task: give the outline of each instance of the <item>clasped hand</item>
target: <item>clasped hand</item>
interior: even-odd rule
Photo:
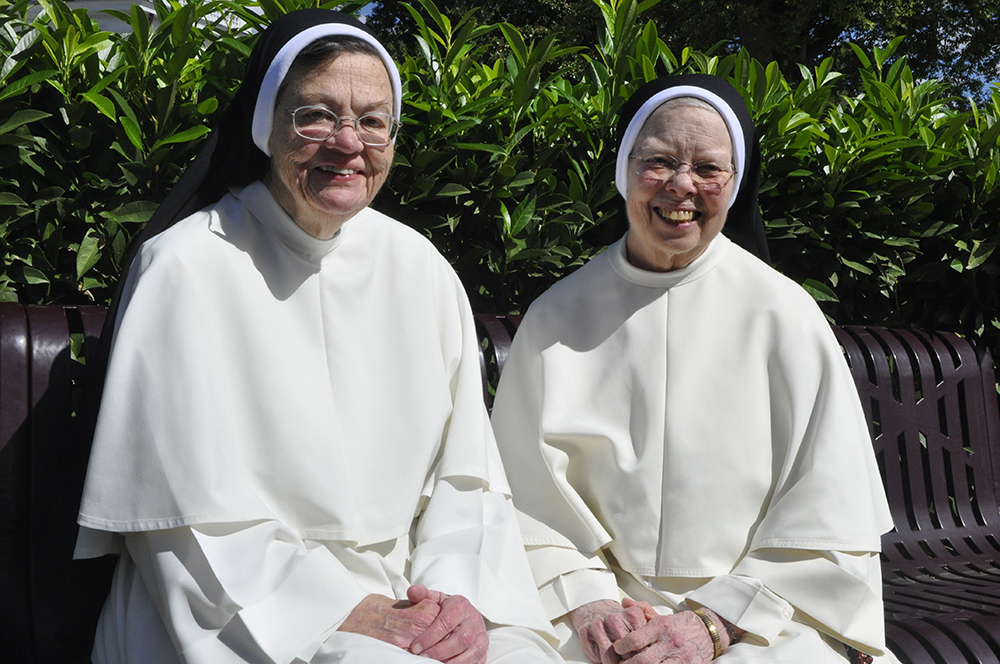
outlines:
[[[488,647],[488,638],[483,617],[467,599],[459,595],[451,596],[415,584],[407,590],[408,601],[399,601],[377,594],[370,595],[357,605],[339,629],[343,631],[358,633],[386,642],[416,654],[450,664],[485,664]]]
[[[714,648],[704,622],[690,611],[669,615],[659,615],[648,602],[637,602],[625,597],[621,604],[612,600],[601,600],[583,605],[570,614],[586,656],[595,664],[616,664],[626,660],[631,664],[706,664],[713,660]]]

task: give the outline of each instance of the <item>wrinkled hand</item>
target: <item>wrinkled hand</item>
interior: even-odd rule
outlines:
[[[441,608],[436,602],[430,600],[420,601],[399,601],[377,594],[370,594],[355,607],[341,626],[338,631],[359,633],[408,650],[414,640],[428,629],[439,615]]]
[[[485,664],[489,642],[483,617],[465,597],[458,595],[450,596],[440,592],[431,590],[421,585],[413,585],[407,591],[408,600],[418,605],[431,601],[441,608],[432,624],[418,637],[414,639],[409,648],[410,652],[450,664]]]
[[[625,609],[640,609],[647,620],[646,625],[622,637],[613,644],[614,651],[623,659],[627,659],[630,664],[706,664],[712,661],[715,650],[708,630],[700,618],[690,610],[671,615],[659,615],[647,602],[635,602],[627,598],[623,602]],[[718,626],[722,624],[714,613],[708,612]],[[723,646],[728,645],[728,637],[722,629]]]
[[[570,615],[574,628],[578,634],[583,651],[594,664],[616,664],[624,659],[613,649],[613,644],[633,631],[646,625],[649,619],[645,614],[642,607],[636,603],[624,606],[613,600],[599,600],[584,605],[572,611]]]

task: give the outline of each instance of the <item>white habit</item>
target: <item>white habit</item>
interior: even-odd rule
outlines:
[[[465,292],[446,260],[419,234],[368,208],[354,217],[329,241],[315,239],[296,225],[257,181],[145,242],[127,278],[79,520],[78,558],[119,551],[121,559],[97,634],[95,661],[152,664],[171,662],[426,662],[391,645],[335,630],[370,592],[402,600],[411,583],[467,597],[491,625],[491,661],[547,661],[552,652],[541,635],[549,629],[530,576],[507,487],[483,403],[476,334]]]
[[[725,662],[844,663],[844,642],[875,656],[885,652],[879,563],[880,535],[892,526],[864,416],[847,366],[825,317],[805,291],[720,235],[692,265],[669,273],[652,273],[627,263],[624,238],[538,299],[525,315],[505,366],[493,413],[493,424],[519,513],[532,570],[549,618],[556,621],[565,650],[583,656],[564,614],[590,601],[627,597],[650,602],[664,614],[705,605],[749,633],[720,657]]]

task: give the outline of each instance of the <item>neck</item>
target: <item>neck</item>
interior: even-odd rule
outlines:
[[[293,197],[282,187],[278,187],[275,180],[269,172],[262,180],[278,204],[292,219],[297,225],[310,235],[321,240],[327,240],[333,237],[340,229],[346,219],[336,219],[326,215],[310,214],[309,211],[299,209]]]

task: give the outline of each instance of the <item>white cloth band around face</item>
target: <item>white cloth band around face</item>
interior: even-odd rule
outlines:
[[[264,77],[257,98],[254,110],[252,125],[252,135],[255,145],[267,156],[271,156],[268,145],[273,123],[273,115],[278,91],[292,63],[302,50],[316,40],[330,36],[349,36],[358,38],[373,46],[378,52],[388,72],[393,94],[393,115],[398,120],[401,114],[401,80],[395,64],[386,49],[367,32],[353,26],[336,23],[324,23],[305,30],[294,37],[283,46],[270,64]]]
[[[644,124],[651,114],[665,102],[680,97],[692,97],[700,99],[712,105],[720,114],[725,122],[729,132],[733,148],[733,158],[736,175],[729,207],[735,202],[744,171],[745,159],[745,147],[742,127],[734,111],[721,97],[700,87],[680,85],[669,88],[654,95],[642,105],[630,122],[623,137],[616,160],[616,186],[623,199],[628,199],[628,167],[629,157]]]

